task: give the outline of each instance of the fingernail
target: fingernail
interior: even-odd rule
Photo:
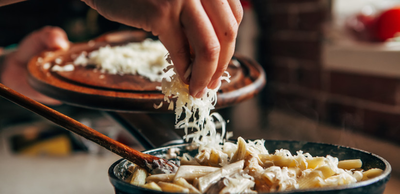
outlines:
[[[208,88],[213,89],[217,88],[221,82],[221,78],[219,78],[211,82],[210,83],[208,86]]]
[[[185,72],[183,78],[184,76],[184,78],[183,82],[187,84],[191,83],[190,82],[190,80],[192,69],[192,65],[191,63]]]
[[[69,44],[65,39],[61,38],[58,38],[55,40],[57,44],[61,49],[66,50],[69,48]]]
[[[197,93],[194,97],[197,98],[201,98],[206,94],[207,88],[205,88],[203,89]]]
[[[190,76],[186,78],[185,76],[183,82],[188,85],[190,84]]]

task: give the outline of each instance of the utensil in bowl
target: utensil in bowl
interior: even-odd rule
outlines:
[[[134,162],[140,166],[150,171],[157,170],[173,172],[177,169],[176,165],[162,158],[140,152],[121,143],[104,135],[63,114],[40,103],[21,94],[11,89],[0,83],[0,96],[1,96],[45,118],[62,127],[98,144],[103,147],[113,152],[122,157]]]

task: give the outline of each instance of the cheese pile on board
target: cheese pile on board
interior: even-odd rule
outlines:
[[[93,65],[103,73],[116,74],[122,75],[127,74],[140,75],[147,78],[152,81],[161,82],[163,73],[162,70],[170,64],[165,60],[165,56],[168,52],[161,42],[149,39],[147,39],[142,42],[134,42],[119,46],[105,46],[89,53],[83,51],[74,61],[74,65],[80,65],[82,66]]]

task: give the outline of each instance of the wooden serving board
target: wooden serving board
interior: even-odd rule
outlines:
[[[28,65],[29,75],[29,83],[38,91],[46,95],[72,105],[109,111],[140,112],[168,112],[166,103],[159,109],[155,109],[154,104],[159,105],[163,100],[164,96],[156,87],[162,84],[158,82],[153,82],[139,75],[124,74],[126,75],[115,75],[102,73],[93,67],[87,66],[75,66],[74,71],[51,71],[51,69],[56,63],[56,58],[63,61],[57,65],[63,66],[70,63],[82,52],[90,52],[106,45],[122,45],[132,42],[142,41],[146,38],[146,34],[141,31],[120,31],[106,34],[89,42],[73,44],[68,51],[63,51],[45,52],[33,58]],[[218,96],[217,108],[230,106],[252,97],[260,91],[265,84],[265,74],[262,68],[254,61],[247,58],[236,55],[227,69],[231,76],[231,83],[223,82],[219,91]]]

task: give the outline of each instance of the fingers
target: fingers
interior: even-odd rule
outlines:
[[[48,26],[34,32],[26,37],[19,45],[18,50],[16,54],[18,62],[22,64],[26,64],[32,57],[46,50],[53,50],[64,49],[64,50],[69,48],[69,42],[66,34],[61,28]]]
[[[211,22],[202,6],[200,1],[194,0],[187,0],[184,8],[181,14],[181,20],[186,35],[190,44],[193,49],[195,57],[192,66],[192,72],[189,87],[189,91],[192,96],[199,98],[204,94],[204,89],[209,83],[217,68],[220,51],[220,45]]]
[[[95,9],[96,11],[97,7],[94,0],[80,0],[82,1],[87,4],[87,5],[93,9]]]
[[[27,70],[26,66],[30,59],[34,56],[46,50],[67,49],[69,48],[69,42],[66,33],[61,29],[57,27],[46,27],[34,32],[29,35],[19,44],[18,49],[15,53],[10,54],[7,58],[5,65],[4,71],[2,75],[2,80],[4,84],[25,95],[31,98],[46,104],[52,105],[56,105],[61,104],[61,102],[50,98],[36,91],[28,85],[27,76]]]
[[[240,2],[240,0],[227,0],[236,19],[238,24],[240,24],[243,18],[243,8]]]
[[[180,25],[179,27],[172,28],[168,28],[169,30],[159,36],[160,41],[161,41],[169,52],[170,55],[178,74],[183,82],[187,84],[189,84],[189,80],[184,77],[185,72],[188,68],[190,63],[191,63],[190,58],[190,49],[188,41]]]
[[[39,38],[43,44],[46,49],[58,49],[67,50],[69,47],[69,42],[66,34],[65,31],[58,27],[45,27],[40,31],[39,32]]]
[[[230,5],[227,0],[215,0],[211,1],[202,1],[203,6],[213,26],[219,41],[221,48],[219,57],[218,61],[218,65],[210,83],[208,85],[209,88],[216,88],[219,84],[219,78],[224,72],[227,68],[228,64],[231,59],[235,49],[235,45],[238,27],[238,22],[232,10]]]

